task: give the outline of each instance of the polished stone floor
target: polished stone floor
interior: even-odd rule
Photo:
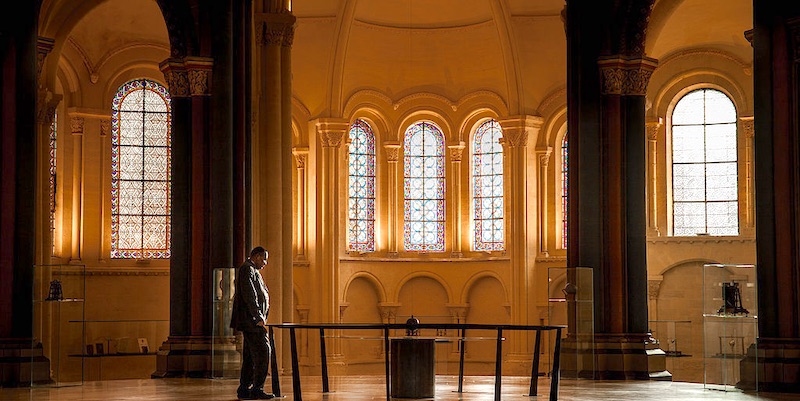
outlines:
[[[0,388],[0,401],[40,400],[47,401],[100,401],[121,400],[128,401],[143,400],[176,401],[200,400],[207,401],[235,401],[236,379],[145,379],[141,380],[117,380],[86,382],[82,385],[55,387],[11,388]],[[778,394],[770,393],[750,394],[704,389],[702,384],[677,382],[615,381],[611,382],[562,379],[558,400],[566,401],[579,400],[607,401],[616,400],[646,400],[669,401],[708,400],[742,401],[747,400],[800,400],[800,394]],[[302,383],[302,399],[310,401],[328,400],[333,401],[345,400],[352,401],[377,400],[385,399],[385,382],[382,376],[353,376],[331,378],[330,385],[332,393],[322,394],[320,377],[304,377]],[[465,378],[463,394],[457,393],[457,377],[436,375],[436,400],[493,400],[494,384],[493,377],[477,376]],[[529,379],[522,377],[505,377],[502,383],[502,400],[548,400],[549,379],[539,379],[539,397],[528,397]],[[285,400],[293,400],[291,377],[281,379],[281,387]]]

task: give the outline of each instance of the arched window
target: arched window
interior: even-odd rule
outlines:
[[[473,186],[473,241],[474,249],[480,251],[491,251],[504,249],[504,215],[503,148],[499,141],[502,136],[502,131],[499,124],[496,120],[489,120],[479,126],[475,133],[473,141]]]
[[[349,165],[349,197],[348,228],[348,249],[352,251],[371,252],[375,250],[374,232],[375,228],[375,139],[373,131],[367,122],[359,119],[350,126]]]
[[[121,86],[113,100],[112,109],[112,169],[111,258],[168,258],[170,254],[171,171],[170,166],[171,123],[170,116],[170,97],[166,88],[155,82],[142,79],[129,82]]]
[[[429,122],[419,122],[408,128],[405,133],[404,146],[404,246],[406,251],[444,251],[444,194],[445,190],[444,171],[444,137],[439,128]]]
[[[568,132],[565,132],[561,143],[561,193],[561,200],[561,249],[567,249],[568,241],[568,164]]]
[[[700,234],[717,235],[738,235],[737,132],[737,120],[735,106],[728,96],[718,90],[710,89],[699,89],[686,94],[676,104],[671,120],[673,236],[683,236]]]

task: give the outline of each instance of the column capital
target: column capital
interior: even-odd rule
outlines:
[[[38,93],[37,106],[37,122],[47,125],[51,124],[53,120],[56,108],[63,96],[61,95],[55,94],[46,89],[40,89]]]
[[[529,137],[531,137],[530,142],[535,143],[539,132],[543,124],[543,118],[539,116],[525,115],[520,115],[516,116],[510,116],[499,120],[498,122],[502,128],[503,134],[501,141],[512,147],[521,147],[526,146],[529,141]]]
[[[111,130],[111,119],[105,118],[104,118],[100,120],[100,136],[102,137],[106,137],[110,134]]]
[[[320,142],[323,147],[329,147],[338,148],[342,143],[345,134],[349,129],[349,120],[338,118],[322,118],[314,120],[314,124],[319,137]]]
[[[468,312],[469,308],[469,304],[445,304],[450,313],[451,317],[457,320],[462,321],[464,320]]]
[[[399,150],[401,146],[399,142],[385,142],[384,145],[384,149],[386,150],[388,162],[393,163],[399,162]]]
[[[161,62],[159,66],[165,78],[171,97],[176,98],[194,96],[206,96],[211,94],[210,87],[211,75],[213,68],[213,59],[206,57],[197,57],[196,56],[181,58],[170,58]]]
[[[169,59],[162,61],[159,66],[164,76],[171,98],[175,98],[190,97],[190,88],[188,74],[182,59],[170,58]]]
[[[380,302],[378,306],[381,316],[383,320],[388,321],[396,319],[396,315],[401,305],[398,303]]]
[[[255,41],[259,46],[274,46],[291,47],[293,43],[294,31],[295,29],[296,17],[290,13],[285,12],[279,13],[256,13],[254,17]]]
[[[297,164],[297,169],[301,169],[305,168],[305,165],[309,149],[306,147],[295,147],[291,150],[294,156]]]
[[[70,119],[70,132],[74,135],[83,135],[84,131],[84,127],[85,121],[83,117],[77,116],[72,116]]]
[[[605,95],[645,95],[648,83],[651,76],[658,64],[658,60],[643,56],[632,57],[619,55],[603,57],[598,59],[598,64],[601,74],[601,78],[602,86],[601,93]]]
[[[647,137],[650,140],[656,140],[659,130],[663,124],[663,120],[660,116],[657,120],[653,121],[646,121],[645,125]]]
[[[754,116],[746,116],[744,117],[740,117],[739,121],[740,127],[741,132],[745,135],[746,138],[751,139],[754,137]]]
[[[450,145],[447,146],[450,151],[451,161],[454,162],[460,162],[462,159],[463,151],[465,148],[465,143],[463,142],[459,142],[458,144]]]
[[[553,147],[549,146],[546,147],[537,149],[535,152],[539,159],[540,165],[541,166],[546,168],[549,164],[550,157],[552,153],[553,149]]]

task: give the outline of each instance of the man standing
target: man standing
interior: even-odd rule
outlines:
[[[243,340],[242,363],[239,386],[237,390],[238,399],[270,399],[274,397],[272,393],[265,393],[263,389],[269,367],[271,347],[268,339],[266,323],[269,310],[269,296],[267,288],[259,271],[267,264],[268,253],[264,248],[259,246],[252,250],[249,258],[238,269],[235,281],[235,290],[230,327],[243,333]]]

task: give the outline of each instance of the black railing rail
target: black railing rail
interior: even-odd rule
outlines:
[[[420,323],[413,325],[414,329],[451,329],[459,331],[458,341],[465,342],[467,330],[489,330],[496,331],[495,389],[494,400],[501,401],[502,365],[502,345],[504,331],[536,331],[531,374],[529,396],[538,396],[539,354],[541,347],[541,331],[555,331],[554,352],[552,367],[549,400],[557,401],[560,369],[561,332],[566,326],[494,324],[440,323]],[[386,386],[386,399],[391,400],[389,351],[390,330],[404,330],[413,327],[403,323],[368,324],[364,323],[282,323],[280,324],[268,324],[270,340],[274,351],[274,329],[288,329],[290,334],[293,394],[294,400],[302,401],[301,384],[296,342],[296,330],[300,329],[319,330],[323,393],[329,393],[327,361],[325,342],[325,330],[357,330],[374,329],[383,331]],[[277,371],[277,360],[276,353],[272,352],[271,358],[272,376],[272,390],[277,397],[281,396],[279,376],[273,373]],[[459,375],[458,392],[463,392],[464,360],[463,343],[460,347]]]

